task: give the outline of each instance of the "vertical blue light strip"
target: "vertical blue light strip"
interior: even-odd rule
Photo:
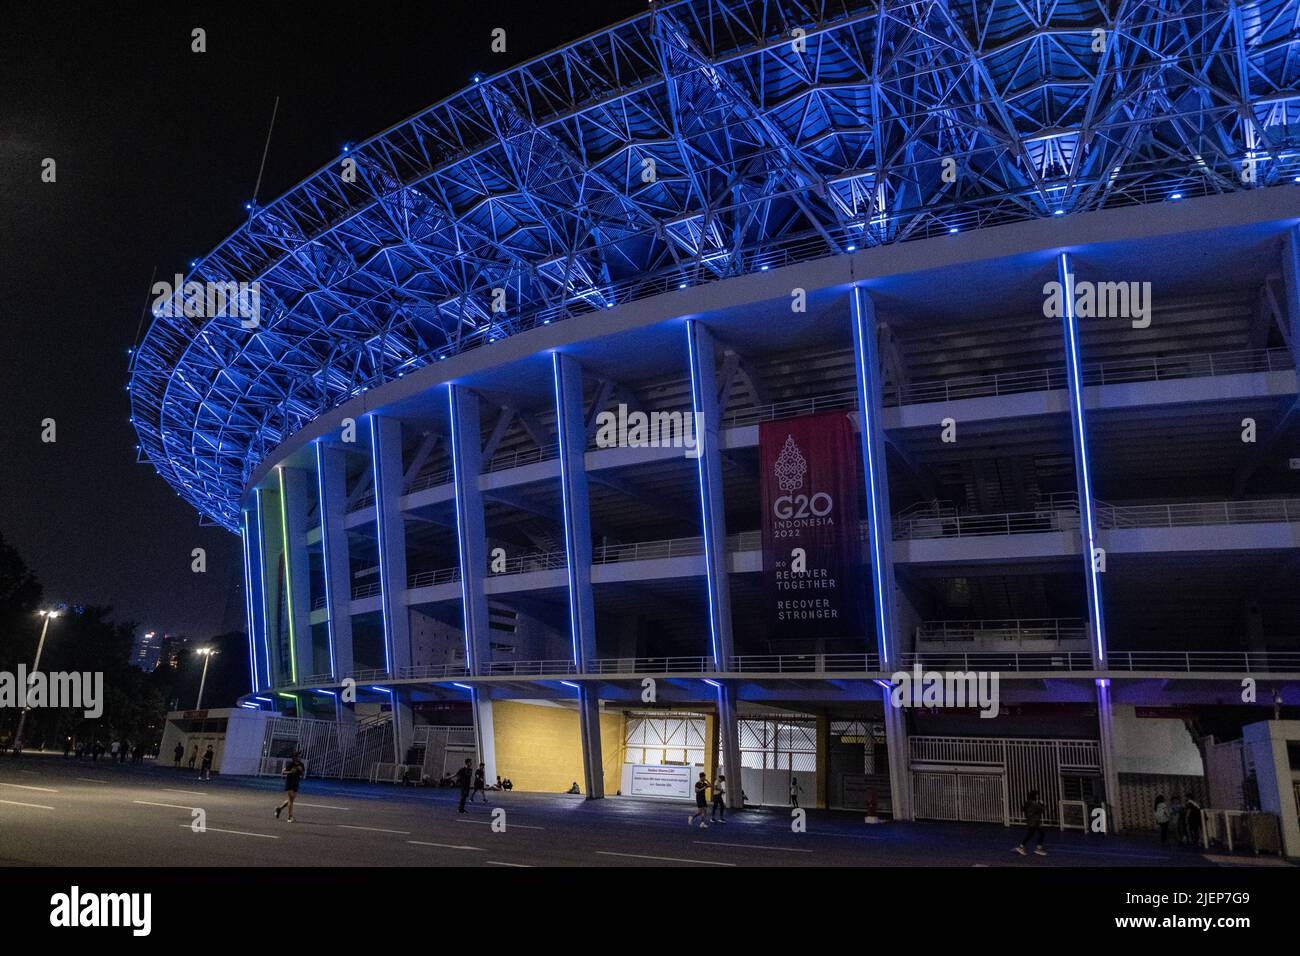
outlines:
[[[717,630],[717,596],[715,592],[716,580],[712,543],[713,539],[713,517],[707,490],[713,478],[708,472],[708,457],[704,450],[708,428],[696,427],[697,477],[699,489],[702,538],[704,545],[706,580],[706,591],[709,609],[710,646],[715,669],[725,669],[723,662],[719,661]],[[696,329],[694,320],[687,320],[686,325],[692,403],[696,424],[703,420],[703,399],[696,352]]]
[[[244,563],[244,583],[246,595],[246,611],[248,626],[248,634],[251,690],[254,694],[259,691],[258,673],[256,649],[257,631],[257,619],[253,601],[250,514],[245,508],[242,512],[241,533]]]
[[[449,383],[447,387],[449,402],[453,494],[456,517],[457,552],[460,568],[463,632],[464,645],[468,672],[472,675],[477,673],[479,663],[472,654],[470,638],[471,618],[469,583],[470,576],[467,572],[467,550],[465,542],[465,531],[461,497],[461,484],[458,430],[460,426],[455,386]],[[567,523],[567,508],[564,518]]]
[[[576,608],[578,584],[576,577],[575,556],[573,552],[573,537],[570,519],[570,507],[569,484],[571,465],[569,458],[564,395],[561,383],[562,370],[560,352],[552,352],[556,413],[557,438],[560,451],[562,503],[566,554],[566,575],[569,593],[569,610],[573,659],[575,666],[580,672],[584,666],[579,650],[577,609]]]
[[[269,629],[270,616],[266,605],[267,597],[267,586],[263,507],[263,489],[253,491],[256,505],[257,531],[256,537],[258,574],[260,579],[260,591],[259,598],[262,607],[261,624],[261,635],[265,653],[263,662],[266,679],[266,689],[273,687],[270,662],[271,656]]]
[[[878,491],[877,469],[883,465],[877,461],[875,435],[879,424],[875,419],[875,397],[878,392],[876,380],[878,369],[875,364],[875,350],[868,336],[875,336],[874,322],[867,323],[862,298],[868,294],[864,288],[853,287],[851,303],[860,416],[860,434],[866,477],[874,608],[882,670],[892,668],[890,657],[890,617],[888,613],[889,587],[882,541],[882,519]]]
[[[338,679],[335,648],[335,604],[330,566],[331,532],[328,519],[328,512],[324,478],[325,472],[325,444],[318,441],[315,445],[315,456],[317,472],[318,512],[320,518],[327,635],[331,676]]]
[[[1106,664],[1106,653],[1099,579],[1095,564],[1095,543],[1096,539],[1090,467],[1086,436],[1086,423],[1083,399],[1083,385],[1078,326],[1073,297],[1073,281],[1068,253],[1062,252],[1057,259],[1059,281],[1062,297],[1067,366],[1070,388],[1072,428],[1077,458],[1078,483],[1085,548],[1084,560],[1088,581],[1088,598],[1093,621],[1097,667],[1104,668]]]
[[[391,627],[389,618],[388,601],[389,585],[387,567],[387,547],[385,527],[385,511],[388,505],[383,492],[383,480],[378,423],[378,416],[371,414],[368,419],[371,440],[372,476],[375,495],[378,560],[381,594],[381,613],[386,673],[392,675],[391,654]]]

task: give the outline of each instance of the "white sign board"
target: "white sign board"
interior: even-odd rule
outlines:
[[[689,799],[693,797],[693,767],[684,766],[632,764],[631,771],[630,795]]]

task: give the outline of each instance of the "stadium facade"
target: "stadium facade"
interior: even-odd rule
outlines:
[[[256,286],[257,316],[161,310],[133,356],[131,394],[141,453],[203,516],[243,537],[251,684],[242,704],[382,735],[385,760],[405,765],[437,724],[464,718],[489,769],[530,790],[579,785],[586,795],[676,787],[669,764],[739,767],[749,802],[786,802],[792,776],[810,802],[917,817],[1013,820],[1028,785],[1043,791],[1050,818],[1106,802],[1116,825],[1144,825],[1153,791],[1193,790],[1217,806],[1266,768],[1235,771],[1210,731],[1265,721],[1265,750],[1279,743],[1274,704],[1300,704],[1300,460],[1296,364],[1300,341],[1300,55],[1294,2],[893,3],[685,0],[668,3],[468,89],[342,154],[193,265],[186,282]],[[1000,711],[893,706],[891,678],[915,670],[996,676]]]

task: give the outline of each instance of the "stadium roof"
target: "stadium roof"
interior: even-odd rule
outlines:
[[[322,412],[440,357],[489,344],[519,331],[680,287],[860,248],[1014,221],[1291,182],[1300,138],[1300,16],[1296,2],[956,0],[902,3],[861,0],[680,0],[654,3],[646,12],[460,92],[342,154],[275,202],[252,209],[247,223],[190,270],[187,282],[258,284],[259,325],[246,329],[240,315],[186,316],[181,309],[161,310],[133,353],[130,385],[140,452],[205,518],[235,530],[243,484],[272,449]],[[493,290],[504,290],[505,312],[493,312]]]

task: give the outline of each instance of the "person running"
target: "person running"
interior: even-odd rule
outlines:
[[[280,818],[281,813],[286,807],[288,810],[287,822],[294,822],[294,804],[302,777],[305,775],[305,765],[301,762],[301,752],[295,752],[291,759],[282,772],[285,778],[285,788],[286,800],[275,808],[276,819]]]
[[[1037,844],[1033,854],[1040,856],[1048,855],[1043,846],[1045,834],[1042,824],[1043,818],[1044,806],[1039,799],[1039,794],[1037,790],[1031,790],[1022,806],[1022,810],[1026,823],[1026,832],[1020,843],[1012,850],[1020,855],[1026,855],[1026,846],[1029,841],[1036,836]]]
[[[707,793],[710,787],[705,774],[702,770],[694,786],[696,805],[696,812],[688,817],[688,826],[692,826],[698,816],[700,828],[708,828],[708,822],[705,817],[708,808],[707,799]]]
[[[175,769],[180,769],[182,760],[184,755],[184,746],[178,741],[173,752]]]
[[[203,755],[201,763],[200,779],[205,780],[210,780],[212,766],[215,754],[212,745],[208,745]]]
[[[472,768],[472,759],[467,758],[462,766],[457,772],[455,780],[460,792],[458,813],[466,813],[465,804],[470,795],[474,776],[474,772]]]
[[[726,823],[725,814],[726,809],[725,800],[726,776],[720,774],[713,786],[713,794],[710,817],[711,822]]]
[[[802,789],[797,778],[792,775],[790,779],[790,806],[794,808],[799,808],[799,796]]]

